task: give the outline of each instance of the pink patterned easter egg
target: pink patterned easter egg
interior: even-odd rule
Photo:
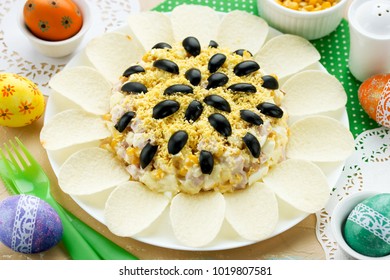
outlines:
[[[15,195],[7,198],[0,202],[0,241],[8,247],[17,252],[28,254],[43,252],[51,248],[60,242],[62,237],[63,229],[60,218],[57,213],[49,204],[35,196],[25,195]]]

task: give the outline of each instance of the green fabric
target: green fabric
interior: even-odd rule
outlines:
[[[361,83],[353,77],[348,68],[349,46],[349,29],[347,20],[343,20],[336,30],[326,37],[312,41],[313,44],[321,54],[321,59],[320,61],[330,74],[334,75],[343,85],[348,97],[347,110],[351,131],[355,138],[364,131],[378,127],[378,125],[374,120],[370,119],[360,105],[357,94],[359,88]],[[232,0],[228,1],[214,0],[166,0],[154,9],[162,12],[169,12],[177,6],[181,4],[192,4],[203,5],[211,7],[217,11],[224,12],[228,12],[232,10],[243,10],[253,14],[258,15],[257,0]]]
[[[348,119],[349,117],[350,130],[353,134],[355,138],[364,131],[375,128],[379,126],[375,121],[370,118],[362,108],[358,99],[358,90],[361,84],[358,80],[356,80],[350,72],[348,67],[349,49],[350,48],[349,41],[349,28],[347,20],[342,20],[342,21],[336,30],[327,36],[317,40],[311,41],[320,53],[322,57],[320,61],[330,74],[334,75],[342,84],[348,96],[347,106]]]

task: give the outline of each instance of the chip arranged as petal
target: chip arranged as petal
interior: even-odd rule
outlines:
[[[130,176],[125,169],[122,163],[110,152],[101,148],[94,147],[83,149],[71,155],[64,163],[61,167],[59,172],[58,179],[59,185],[64,192],[71,195],[88,195],[112,188],[120,184],[129,180]]]
[[[328,200],[330,195],[330,188],[327,182],[327,178],[319,167],[313,163],[303,160],[290,159],[282,162],[270,170],[263,180],[267,187],[274,191],[277,196],[296,208],[304,212],[311,213],[317,212],[324,207]]]
[[[141,42],[143,46],[146,50],[150,50],[154,45],[158,43],[163,42],[170,44],[174,43],[174,41],[171,23],[169,17],[162,13],[151,11],[146,12],[130,14],[128,19],[128,23],[132,31],[134,36]]]
[[[303,38],[295,35],[285,34],[273,38],[264,44],[264,45],[254,57],[262,69],[264,69],[266,73],[272,74],[276,74],[280,79],[296,73],[313,64],[319,61],[320,55],[316,49],[310,42]]]
[[[93,39],[86,45],[86,52],[87,56],[96,69],[104,75],[111,83],[116,83],[124,71],[130,66],[140,60],[145,51],[139,40],[126,34],[117,32],[109,32]]]
[[[208,46],[210,40],[215,40],[217,37],[217,32],[220,21],[219,15],[210,7],[195,5],[180,5],[175,8],[172,12],[170,18],[172,23],[172,27],[174,34],[175,40],[180,42],[185,38],[189,36],[193,36],[197,38],[202,46]]]
[[[128,181],[115,188],[106,202],[104,216],[106,225],[110,230],[110,231],[119,236],[130,237],[149,227],[162,213],[169,203],[170,199],[163,194],[154,192],[148,189],[141,183],[132,181]]]
[[[244,190],[224,194],[226,205],[226,213],[225,215],[227,220],[237,232],[240,236],[249,240],[259,241],[265,239],[271,235],[277,225],[279,216],[278,209],[278,203],[274,193],[262,183],[256,183]]]
[[[223,195],[217,192],[206,192],[195,195],[191,195],[180,193],[173,198],[170,209],[170,217],[174,233],[177,239],[186,246],[195,247],[201,247],[206,245],[215,239],[221,228],[225,214],[225,201]]]
[[[222,46],[230,48],[232,50],[245,49],[254,54],[258,52],[266,40],[269,30],[268,23],[258,16],[249,14],[246,12],[235,10],[225,15],[222,20],[218,30],[217,42]]]
[[[40,135],[40,141],[44,148],[48,150],[58,150],[78,144],[86,143],[110,137],[111,133],[102,117],[77,109],[70,109],[57,114],[46,123],[42,129]]]
[[[322,71],[314,70],[307,71],[304,71],[294,75],[285,82],[281,88],[282,91],[286,93],[285,97],[282,104],[291,116],[300,116],[324,113],[334,111],[344,107],[347,101],[347,96],[341,83],[333,76]]]
[[[309,116],[311,117],[306,117],[294,123],[290,128],[290,137],[286,149],[286,155],[288,158],[308,160],[316,162],[336,162],[344,160],[354,152],[354,140],[350,131],[338,121],[332,118],[324,116]]]
[[[83,66],[78,66],[72,68],[64,69],[51,78],[48,85],[55,91],[69,99],[80,106],[86,111],[94,114],[101,115],[109,112],[110,97],[112,84],[105,79],[103,75],[91,67]]]

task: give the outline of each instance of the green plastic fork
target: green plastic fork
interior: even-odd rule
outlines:
[[[15,194],[20,193],[34,195],[48,202],[57,212],[61,218],[64,230],[63,237],[63,242],[68,251],[71,258],[79,260],[97,260],[101,259],[112,260],[135,260],[139,259],[128,252],[111,241],[104,237],[63,209],[54,199],[50,193],[50,181],[40,165],[29,152],[19,139],[15,138],[17,145],[10,140],[9,145],[3,144],[10,160],[9,162],[1,148],[0,155],[3,163],[3,167],[0,163],[0,175],[10,193]],[[21,168],[16,159],[16,157],[22,166]],[[24,157],[30,162],[28,163],[24,158]]]

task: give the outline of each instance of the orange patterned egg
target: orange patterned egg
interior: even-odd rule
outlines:
[[[378,74],[380,75],[375,75],[364,81],[361,85],[358,92],[358,97],[361,105],[368,115],[373,119],[379,124],[390,128],[390,74]]]
[[[76,4],[70,0],[27,0],[24,6],[23,14],[25,23],[32,33],[39,38],[44,40],[57,41],[67,39],[75,35],[81,29],[83,21],[81,12]]]
[[[30,124],[41,117],[44,111],[45,105],[45,101],[43,96],[37,85],[28,79],[19,75],[11,73],[0,73],[0,125],[10,127],[22,127]]]

